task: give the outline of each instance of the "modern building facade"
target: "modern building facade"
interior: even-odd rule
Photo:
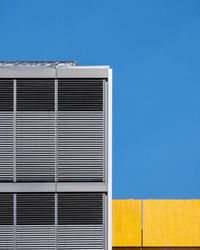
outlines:
[[[107,66],[91,66],[83,67],[77,66],[75,62],[68,62],[0,62],[0,249],[12,249],[16,250],[27,249],[79,249],[90,250],[99,249],[111,250],[112,246],[112,148],[112,70]]]
[[[113,236],[112,238],[113,250],[200,250],[200,200],[113,200]]]

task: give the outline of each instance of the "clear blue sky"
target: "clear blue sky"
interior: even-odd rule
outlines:
[[[79,65],[111,65],[114,71],[113,164],[113,198],[200,198],[200,0],[160,0],[156,1],[146,0],[72,0],[0,0],[0,60],[77,60]]]

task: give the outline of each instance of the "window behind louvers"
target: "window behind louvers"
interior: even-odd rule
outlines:
[[[104,156],[103,151],[104,133],[103,129],[104,125],[103,108],[103,79],[59,79],[58,82],[58,181],[103,181],[103,165]]]
[[[14,248],[14,235],[13,216],[13,194],[5,193],[1,193],[0,196],[0,249],[4,250],[7,249],[13,250]]]
[[[16,243],[17,249],[50,249],[55,250],[55,211],[54,194],[50,193],[24,193],[22,194],[17,194],[17,214],[16,237]]]
[[[86,250],[103,249],[103,244],[104,240],[103,235],[103,194],[99,193],[59,193],[58,196],[58,215],[57,238],[57,249],[82,249]]]
[[[17,136],[16,140],[17,142],[17,181],[54,181],[55,165],[55,122],[54,99],[54,79],[17,79],[17,122],[16,120],[17,127],[16,132]]]
[[[13,161],[14,163],[13,156],[13,81],[9,79],[0,79],[0,181],[12,181],[13,179]]]

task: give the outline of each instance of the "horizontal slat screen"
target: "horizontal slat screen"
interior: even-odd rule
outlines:
[[[48,225],[27,225],[25,226],[21,225],[17,225],[16,228],[16,250],[37,249],[37,250],[48,249],[56,250],[55,247],[55,226]]]
[[[13,80],[11,79],[0,79],[0,112],[3,111],[13,111]]]
[[[0,249],[4,250],[7,249],[13,249],[14,245],[14,235],[13,216],[13,194],[4,193],[3,195],[1,192],[0,197]]]
[[[11,111],[4,112],[0,111],[0,181],[13,181],[13,177],[14,159],[13,154],[14,148],[13,141],[14,143],[13,132],[13,112]]]
[[[98,193],[59,193],[58,196],[58,217],[57,240],[57,249],[82,249],[86,250],[91,249],[103,249],[103,204],[102,200],[103,198],[102,194]]]
[[[29,111],[23,112],[18,111],[17,114],[17,164],[16,171],[17,181],[54,181],[55,173],[55,125],[54,112],[40,111],[33,112]]]
[[[61,111],[102,111],[103,109],[103,79],[90,79],[84,78],[86,79],[59,79],[58,82],[58,110]]]
[[[58,224],[61,225],[93,225],[102,224],[102,194],[100,193],[59,193],[58,196]]]
[[[54,194],[46,193],[25,193],[23,194],[17,194],[17,225],[54,225],[54,210],[55,212],[54,203]]]
[[[100,111],[83,111],[79,112],[75,111],[60,111],[58,114],[58,148],[57,152],[58,156],[58,181],[99,181],[103,181],[103,160],[104,162],[103,147],[104,138],[103,129],[103,113]]]
[[[55,193],[16,193],[16,224],[14,228],[14,209],[13,194],[0,194],[0,249],[14,249],[14,237],[16,240],[16,249],[77,249],[75,250],[82,249],[86,250],[99,249],[103,250],[104,242],[103,207],[103,193],[57,193],[57,202],[55,203]],[[57,208],[57,212],[55,214],[55,208]]]
[[[17,111],[54,111],[54,84],[55,80],[53,79],[18,79],[17,82]]]
[[[50,193],[26,193],[24,194],[17,194],[17,222],[16,231],[17,249],[55,249],[55,209],[54,194]]]
[[[0,79],[0,181],[12,181],[13,179],[13,80],[11,79]]]
[[[13,125],[16,116],[16,180],[20,182],[40,182],[42,181],[51,182],[55,180],[55,171],[57,171],[57,181],[98,182],[104,181],[104,135],[103,90],[103,79],[86,79],[58,79],[58,97],[55,96],[55,79],[16,79],[16,115],[13,114],[14,100],[13,80],[5,79],[0,80],[0,113],[0,181],[12,181],[14,170],[14,139],[15,131]],[[55,107],[59,108],[55,114]],[[55,100],[59,101],[55,105]]]
[[[104,249],[103,244],[104,240],[103,235],[103,226],[101,225],[58,225],[57,232],[57,250],[65,250],[63,249],[72,250],[70,249],[77,250],[81,250],[79,249],[86,250],[92,250],[97,249],[102,250]]]

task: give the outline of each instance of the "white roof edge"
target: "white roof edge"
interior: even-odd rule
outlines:
[[[50,66],[32,66],[16,65],[10,66],[6,65],[2,66],[0,64],[0,78],[108,78],[110,67],[108,66],[60,66],[56,67]]]

